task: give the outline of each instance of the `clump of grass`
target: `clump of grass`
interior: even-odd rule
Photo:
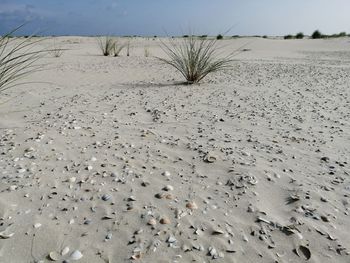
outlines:
[[[127,55],[129,58],[130,54],[130,41],[129,39],[126,45]]]
[[[103,38],[99,38],[98,41],[99,47],[101,51],[104,56],[108,56],[112,54],[114,51],[115,42],[114,41],[110,36],[107,36]]]
[[[20,29],[24,25],[18,27],[10,32],[0,37],[0,93],[8,89],[21,84],[23,84],[26,82],[19,83],[18,81],[23,78],[30,74],[35,72],[41,69],[43,66],[36,63],[44,54],[47,50],[36,49],[38,41],[39,43],[43,39],[33,40],[33,36],[29,36],[24,38],[13,36],[14,33]]]
[[[205,39],[197,38],[193,36],[188,37],[178,41],[169,39],[170,43],[168,44],[163,41],[161,42],[161,46],[168,57],[167,59],[162,58],[158,58],[163,62],[173,67],[182,74],[182,75],[186,80],[188,84],[198,83],[209,74],[229,68],[231,65],[233,53],[229,55],[220,58],[218,52],[217,39]]]
[[[54,41],[53,45],[53,49],[49,50],[49,54],[50,53],[52,57],[58,58],[61,57],[64,51],[65,50],[60,47],[62,46],[57,45],[56,41]]]
[[[150,55],[150,51],[148,46],[145,46],[144,49],[144,55],[145,57],[149,57]]]
[[[114,41],[113,46],[113,55],[116,57],[118,57],[120,53],[126,46],[124,43],[121,43],[117,41]]]

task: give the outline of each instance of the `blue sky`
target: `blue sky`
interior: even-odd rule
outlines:
[[[309,35],[314,29],[319,29],[324,33],[329,34],[343,31],[350,32],[350,0],[0,0],[0,34],[5,32],[12,28],[25,22],[31,22],[22,30],[22,34],[29,34],[38,31],[42,31],[49,35],[102,35],[106,34],[127,35],[164,35],[165,30],[169,35],[179,35],[187,33],[189,28],[193,29],[196,34],[216,34],[224,32],[231,27],[233,28],[228,35],[284,35],[301,31]]]

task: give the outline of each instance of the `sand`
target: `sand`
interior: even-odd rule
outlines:
[[[0,120],[0,262],[138,262],[350,262],[350,203],[350,38],[323,40],[290,40],[249,38],[226,40],[219,43],[229,52],[244,45],[247,50],[236,57],[232,69],[211,75],[199,85],[183,85],[181,76],[168,66],[162,64],[153,56],[164,56],[157,39],[133,39],[129,58],[123,50],[121,57],[104,57],[100,55],[95,38],[61,37],[55,40],[66,51],[58,58],[48,56],[43,59],[45,70],[32,75],[25,80],[35,83],[11,89],[1,95]],[[145,46],[149,49],[150,57],[144,57]],[[42,45],[50,45],[54,40],[48,39]]]

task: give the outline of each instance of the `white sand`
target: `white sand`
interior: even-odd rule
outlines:
[[[57,41],[66,50],[61,58],[45,57],[46,70],[30,76],[27,81],[47,82],[18,87],[1,94],[1,101],[11,100],[0,106],[0,233],[0,262],[48,262],[48,253],[56,251],[58,262],[128,262],[132,256],[141,262],[305,262],[305,253],[311,252],[310,262],[350,262],[350,217],[350,42],[348,38],[328,40],[298,40],[240,39],[221,42],[228,53],[246,43],[251,50],[238,55],[231,70],[211,75],[200,85],[188,86],[179,84],[183,78],[173,70],[152,57],[144,58],[144,47],[148,46],[152,56],[163,56],[157,40],[136,39],[132,42],[131,57],[105,57],[100,55],[95,38],[63,37]],[[76,249],[84,256],[77,261],[69,259]],[[208,152],[217,158],[212,164],[204,161]],[[64,256],[59,255],[66,246],[70,249]],[[162,218],[168,219],[170,224],[160,224]]]

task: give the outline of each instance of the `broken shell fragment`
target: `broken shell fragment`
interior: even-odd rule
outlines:
[[[212,153],[209,153],[204,157],[204,161],[208,163],[213,163],[218,160],[217,156]]]
[[[296,253],[299,257],[303,257],[305,260],[309,260],[311,257],[311,251],[306,246],[300,245],[299,245],[297,249],[295,251]]]
[[[49,253],[49,259],[52,261],[56,261],[60,260],[61,257],[58,252],[54,251],[53,251]]]

